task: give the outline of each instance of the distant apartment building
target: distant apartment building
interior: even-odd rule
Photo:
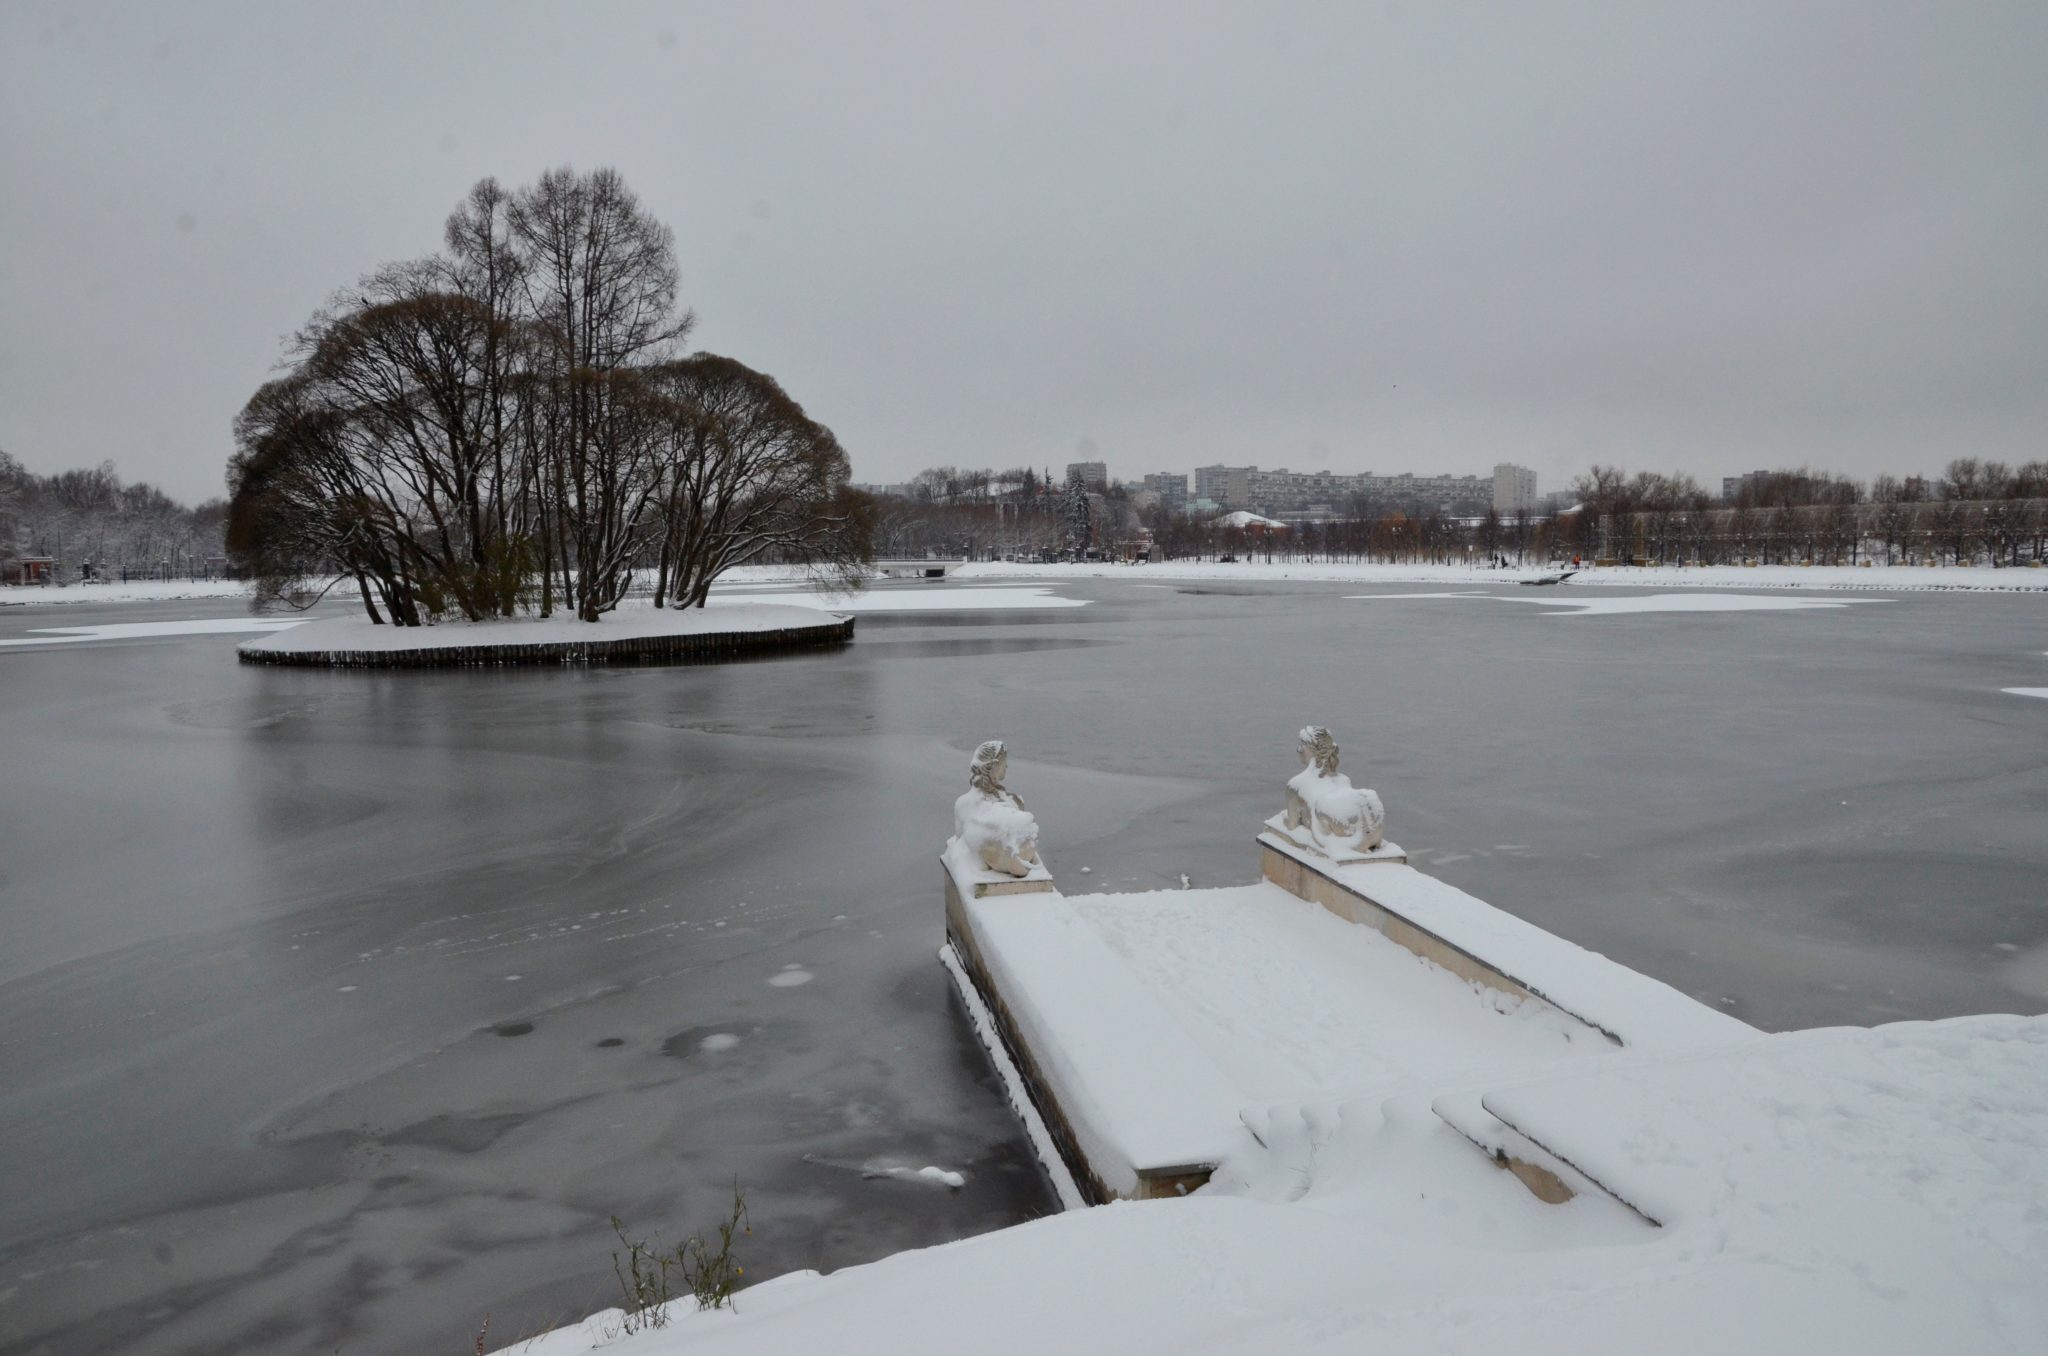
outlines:
[[[1210,500],[1228,510],[1250,507],[1251,491],[1251,478],[1257,468],[1251,467],[1233,467],[1220,465],[1197,468],[1194,474],[1194,491],[1197,498]]]
[[[1188,478],[1185,474],[1156,473],[1143,476],[1141,492],[1156,496],[1153,502],[1170,513],[1180,514],[1185,512],[1189,496]]]
[[[1491,500],[1492,486],[1489,480],[1475,475],[1459,476],[1419,476],[1408,472],[1396,476],[1362,476],[1364,494],[1399,506],[1420,510],[1432,509],[1456,513],[1479,512]]]
[[[1297,472],[1284,468],[1264,470],[1255,466],[1236,467],[1217,465],[1199,468],[1194,472],[1190,510],[1213,506],[1209,511],[1250,510],[1263,515],[1295,515],[1320,521],[1349,515],[1361,498],[1393,508],[1479,513],[1493,497],[1493,483],[1486,477],[1348,474],[1325,471]],[[1534,505],[1534,473],[1530,473],[1529,498]],[[1152,488],[1154,477],[1146,477],[1147,488]]]
[[[1746,491],[1754,493],[1759,484],[1767,480],[1772,473],[1762,470],[1758,470],[1739,476],[1722,478],[1722,500],[1731,502],[1735,501]]]
[[[1066,470],[1067,479],[1071,481],[1077,474],[1089,491],[1100,493],[1108,489],[1109,481],[1106,464],[1098,461],[1067,463]]]
[[[1366,477],[1328,472],[1294,472],[1284,468],[1264,471],[1251,467],[1249,482],[1251,506],[1262,514],[1304,509],[1311,504],[1333,504],[1345,502],[1357,495]]]
[[[1509,463],[1499,463],[1493,469],[1492,507],[1500,514],[1511,514],[1524,510],[1535,511],[1539,500],[1536,473],[1529,468]]]

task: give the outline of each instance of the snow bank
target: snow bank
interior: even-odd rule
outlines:
[[[1829,567],[1623,567],[1585,568],[1560,588],[1589,586],[1916,591],[2048,592],[2048,569],[2023,568]],[[1467,586],[1511,584],[1552,572],[1550,565],[1502,570],[1460,565],[1351,563],[1345,564],[1173,561],[1139,565],[1107,563],[1045,564],[978,562],[955,567],[950,577],[957,580],[1114,578],[1131,582],[1143,580],[1225,580],[1247,582],[1429,583]]]
[[[570,646],[609,642],[772,632],[821,626],[818,609],[769,603],[722,606],[716,609],[658,609],[643,601],[630,600],[593,625],[561,613],[546,619],[523,617],[472,623],[453,620],[429,627],[379,626],[362,615],[323,618],[240,644],[239,651],[250,656],[389,654],[482,650],[516,646]]]
[[[1492,1090],[1481,1100],[1488,1111],[1666,1226],[1718,1234],[1788,1272],[1854,1275],[1871,1310],[1891,1310],[1909,1322],[1916,1298],[1981,1296],[1980,1319],[2012,1340],[2048,1344],[2040,1282],[2048,1261],[2048,1020],[1995,1017],[1791,1033],[1733,1052],[1649,1061],[1617,1060],[1569,1076]],[[1931,1340],[1924,1350],[1957,1349]]]

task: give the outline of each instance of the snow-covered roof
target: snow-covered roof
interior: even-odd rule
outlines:
[[[1221,527],[1241,529],[1252,526],[1261,526],[1269,528],[1283,528],[1287,526],[1284,522],[1261,516],[1246,510],[1237,510],[1224,515],[1216,521]]]

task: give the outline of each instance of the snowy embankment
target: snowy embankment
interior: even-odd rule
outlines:
[[[1185,560],[1136,565],[1106,563],[1044,564],[981,562],[957,566],[949,577],[956,580],[1113,578],[1125,581],[1210,580],[1242,582],[1423,583],[1467,586],[1509,584],[1557,573],[1557,566],[1498,569],[1459,565],[1352,563],[1249,562],[1227,563]],[[1589,567],[1574,575],[1564,587],[1584,586],[1753,588],[1891,591],[2048,592],[2048,569],[2022,568],[1830,567],[1707,567]]]
[[[1266,1109],[1267,1147],[1247,1149],[1194,1198],[1086,1209],[833,1274],[795,1273],[740,1292],[737,1312],[696,1313],[680,1302],[669,1326],[621,1338],[617,1310],[510,1349],[544,1356],[599,1349],[622,1356],[809,1351],[1038,1353],[1427,1351],[1445,1353],[1814,1353],[2040,1352],[2048,1328],[2048,1019],[1990,1017],[1777,1035],[1714,1054],[1591,1059],[1545,1078],[1484,1088],[1485,1102],[1659,1221],[1596,1193],[1546,1206],[1479,1156],[1428,1108],[1428,1091],[1387,1090]]]
[[[243,659],[259,662],[359,665],[582,661],[709,654],[726,642],[735,650],[757,645],[818,643],[850,635],[850,620],[807,607],[769,602],[727,605],[708,609],[659,609],[631,600],[593,624],[564,613],[547,618],[523,617],[473,623],[453,621],[427,627],[380,626],[357,614],[311,621],[243,642],[237,649]]]
[[[127,603],[245,597],[253,594],[253,585],[247,581],[220,580],[216,581],[145,581],[0,588],[0,605],[43,605],[77,603]]]

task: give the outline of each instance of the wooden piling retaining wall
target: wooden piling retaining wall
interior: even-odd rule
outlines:
[[[423,647],[418,649],[307,651],[238,648],[238,657],[244,663],[341,668],[425,668],[563,664],[706,663],[738,660],[767,654],[843,644],[851,640],[856,619],[844,616],[804,626],[766,630],[639,636],[573,641]]]

